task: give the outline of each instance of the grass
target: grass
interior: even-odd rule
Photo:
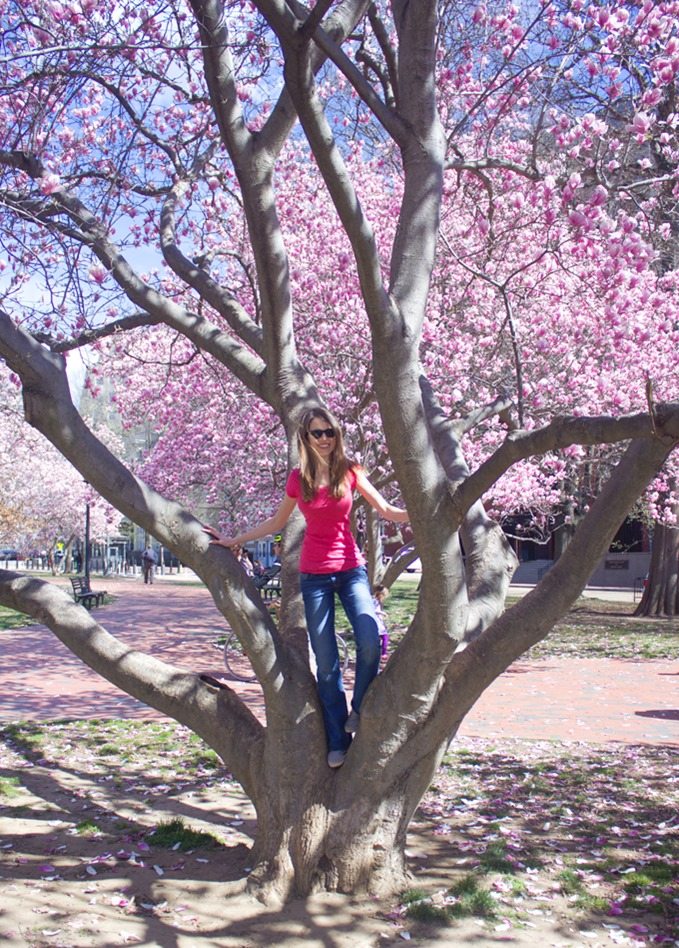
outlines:
[[[47,745],[58,747],[68,734],[67,755],[71,746],[76,746],[90,757],[99,772],[115,772],[117,763],[135,772],[141,760],[148,769],[150,760],[155,760],[155,766],[149,769],[149,776],[157,782],[173,771],[175,759],[181,754],[182,764],[187,773],[216,772],[221,766],[220,757],[195,734],[177,725],[157,722],[144,722],[143,727],[139,722],[119,719],[106,719],[64,720],[44,724],[29,722],[0,726],[0,740],[5,740],[9,746],[22,752],[28,760],[34,762],[45,756]]]
[[[561,892],[565,895],[573,897],[573,904],[581,913],[606,913],[610,906],[610,900],[604,897],[595,895],[590,892],[577,871],[568,868],[559,873],[558,878]]]
[[[585,657],[603,657],[633,659],[679,659],[679,621],[663,619],[640,619],[633,616],[635,606],[631,603],[581,598],[545,639],[529,650],[525,657],[531,660],[560,656]],[[385,604],[392,644],[396,645],[404,636],[417,608],[418,598],[417,583],[410,579],[395,582]],[[508,599],[507,610],[519,600]]]
[[[419,887],[403,894],[398,913],[417,935],[416,926],[455,925],[470,917],[482,926],[499,924],[520,927],[546,911],[568,925],[645,924],[657,938],[679,940],[679,889],[674,869],[679,860],[679,838],[676,834],[679,786],[673,778],[674,749],[666,747],[601,748],[561,743],[469,739],[447,754],[419,808],[416,821],[447,862],[442,884],[439,869],[434,883],[419,877]],[[115,795],[103,805],[101,788],[118,791],[149,808],[164,800],[187,799],[208,792],[222,801],[225,785],[243,799],[213,753],[193,732],[173,722],[101,720],[11,724],[0,727],[0,737],[10,749],[5,777],[0,780],[0,796],[11,818],[34,819],[41,803],[13,810],[11,797],[25,792],[12,772],[17,766],[14,754],[49,771],[59,767],[85,775],[81,811],[72,810],[69,834],[92,844],[127,849],[142,841],[156,848],[186,852],[228,846],[231,823],[218,817],[213,825],[193,827],[166,810],[154,830],[115,811]]]
[[[578,895],[585,891],[580,877],[576,871],[572,869],[563,869],[558,875],[558,879],[561,892],[565,895]]]
[[[490,842],[483,853],[480,856],[480,863],[482,871],[487,872],[514,873],[516,870],[516,860],[510,857],[508,853],[506,841],[502,840]]]
[[[0,606],[0,632],[27,627],[38,623],[38,621],[25,613],[20,612],[4,606]],[[114,601],[112,596],[108,595],[104,597],[103,605],[107,605]],[[49,578],[41,574],[41,578],[47,579]]]
[[[443,896],[430,897],[425,890],[417,889],[408,890],[402,895],[401,900],[407,917],[415,921],[427,924],[448,924],[452,921],[470,917],[491,919],[497,916],[497,904],[491,893],[476,874],[467,874],[451,886]]]
[[[457,900],[452,904],[449,910],[452,918],[462,918],[470,916],[486,918],[493,918],[497,913],[497,905],[491,894],[474,874],[470,874],[465,876],[453,885],[449,890],[449,894]]]
[[[679,659],[679,624],[678,620],[634,618],[634,604],[591,599],[580,599],[570,611],[554,628],[547,638],[528,651],[527,657],[534,658],[575,655],[579,657],[600,657],[634,659]]]
[[[22,792],[19,778],[15,777],[0,777],[0,798],[9,799],[21,796]]]
[[[656,940],[679,941],[679,881],[674,867],[679,863],[679,839],[676,833],[678,784],[670,778],[674,751],[668,747],[628,747],[624,751],[594,747],[586,748],[508,741],[504,750],[479,739],[468,742],[472,748],[485,747],[485,756],[463,747],[448,754],[436,777],[435,791],[430,790],[420,807],[419,816],[439,825],[462,856],[474,852],[472,877],[480,883],[487,879],[502,918],[520,919],[535,879],[550,880],[547,891],[558,892],[573,919],[600,924],[611,918],[626,925],[643,924],[657,934]],[[473,911],[482,913],[482,900]]]
[[[92,838],[102,834],[102,830],[95,822],[90,819],[79,822],[74,828],[76,833],[81,836],[88,838]]]
[[[146,836],[146,841],[152,845],[184,852],[192,851],[198,849],[210,849],[221,845],[221,841],[215,836],[209,833],[195,830],[187,826],[181,818],[178,817],[168,821],[161,822],[154,831]]]
[[[623,912],[628,922],[657,916],[660,934],[679,940],[679,891],[673,869],[679,858],[676,831],[677,790],[667,779],[673,768],[663,748],[610,753],[590,750],[507,751],[507,742],[472,741],[447,755],[420,810],[426,816],[432,800],[436,820],[450,824],[451,847],[462,842],[473,849],[464,849],[465,872],[442,893],[412,890],[402,896],[403,913],[415,923],[450,924],[463,917],[510,918],[526,898],[536,872],[579,919],[606,918]],[[172,787],[190,779],[208,783],[220,778],[221,760],[195,734],[173,723],[107,720],[12,724],[0,728],[0,737],[34,763],[45,757],[58,763],[69,759],[71,746],[86,756],[90,774],[115,774],[115,786],[132,787],[140,800],[153,801],[155,787],[166,783]],[[676,622],[633,619],[633,605],[582,599],[546,639],[528,653],[529,659],[561,655],[626,658],[679,658],[679,633]],[[221,845],[217,837],[191,829],[180,820],[170,820],[145,838],[153,845],[186,850]],[[396,584],[386,604],[393,643],[403,636],[417,608],[416,583],[406,579]],[[0,796],[7,798],[21,794],[17,777],[0,778]],[[100,817],[76,825],[78,835],[98,834]],[[26,617],[14,612],[21,625],[28,623]],[[126,824],[117,820],[114,827],[124,832]],[[0,623],[12,610],[1,609]]]
[[[42,744],[44,736],[44,725],[28,723],[8,724],[0,728],[0,737],[6,740],[11,745],[15,746],[24,753],[27,759],[32,762],[41,756]]]
[[[17,611],[4,606],[0,606],[0,632],[24,627],[33,624],[37,621],[23,613]]]

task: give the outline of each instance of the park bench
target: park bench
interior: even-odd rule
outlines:
[[[92,591],[90,587],[89,579],[83,576],[71,577],[71,582],[74,598],[77,603],[82,603],[86,608],[90,609],[93,602],[95,606],[101,605],[106,595],[106,591]]]
[[[280,565],[274,565],[264,570],[262,574],[253,578],[254,584],[259,591],[263,599],[273,599],[281,595],[281,582],[280,573],[281,569]]]

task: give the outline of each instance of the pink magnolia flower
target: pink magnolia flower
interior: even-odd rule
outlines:
[[[47,173],[40,178],[40,189],[42,193],[48,195],[53,193],[60,189],[62,185],[59,175],[52,173]]]
[[[592,225],[589,219],[581,210],[572,210],[568,215],[568,219],[571,224],[572,225],[579,228],[587,229]]]
[[[89,269],[89,275],[98,285],[102,285],[105,281],[108,275],[108,272],[102,264],[97,263],[92,265]]]
[[[608,191],[603,185],[597,185],[590,196],[589,203],[593,206],[600,207],[606,204],[608,199]]]
[[[635,135],[637,142],[642,143],[648,134],[651,124],[651,118],[648,112],[638,112],[635,115],[629,128]]]

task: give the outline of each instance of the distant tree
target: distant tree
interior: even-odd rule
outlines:
[[[83,541],[86,505],[90,503],[90,535],[93,542],[102,541],[115,532],[121,518],[114,508],[97,496],[75,467],[69,463],[49,441],[25,424],[22,414],[20,390],[9,382],[6,370],[0,369],[5,395],[4,406],[0,411],[0,478],[3,489],[3,499],[0,508],[0,545],[16,548],[25,556],[42,551],[54,553],[57,543],[64,542],[69,556],[75,540]]]

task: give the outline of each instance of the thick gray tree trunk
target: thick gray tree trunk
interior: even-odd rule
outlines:
[[[653,533],[651,564],[641,600],[635,611],[635,616],[662,617],[673,618],[679,615],[679,528],[656,523]]]

